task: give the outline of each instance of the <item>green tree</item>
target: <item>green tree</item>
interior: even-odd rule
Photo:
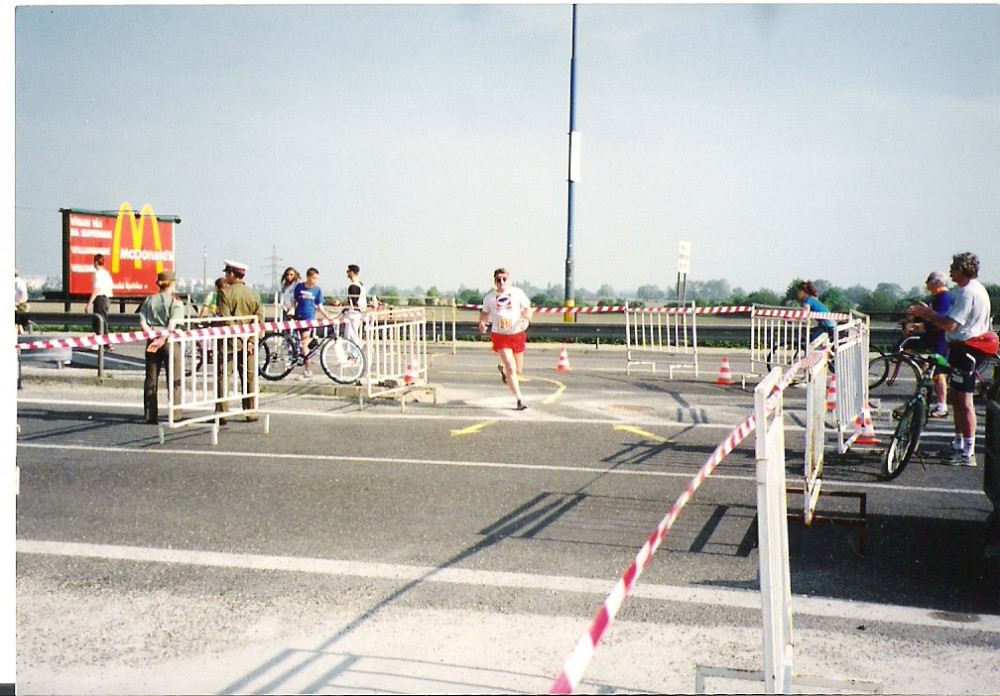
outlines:
[[[849,312],[851,308],[851,304],[839,289],[835,287],[831,287],[825,293],[820,295],[820,301],[832,312]]]
[[[663,293],[658,286],[646,284],[639,287],[636,292],[636,298],[643,300],[654,300],[663,298]]]
[[[486,293],[475,289],[465,288],[462,285],[459,289],[456,299],[457,304],[470,305],[477,305],[481,304],[482,300]]]
[[[746,304],[757,304],[769,306],[777,306],[780,302],[778,295],[770,289],[762,288],[748,294],[746,298]]]

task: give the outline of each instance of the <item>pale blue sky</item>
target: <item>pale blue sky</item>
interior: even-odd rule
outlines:
[[[249,263],[252,281],[266,274],[273,245],[285,264],[319,267],[330,292],[343,284],[343,266],[358,262],[368,284],[488,288],[493,268],[506,265],[515,280],[562,284],[566,252],[567,194],[566,178],[571,5],[134,6],[21,7],[16,13],[16,263],[24,275],[61,272],[60,207],[115,209],[124,201],[178,217],[178,275],[201,278],[205,246],[212,278],[226,257]],[[692,242],[691,279],[725,278],[734,287],[783,289],[794,277],[823,278],[843,287],[894,281],[908,290],[961,250],[979,253],[985,282],[1000,282],[1000,5],[586,5],[578,9],[576,126],[582,137],[582,177],[575,187],[574,285],[593,290],[605,282],[620,290],[647,284],[674,286],[678,240]]]

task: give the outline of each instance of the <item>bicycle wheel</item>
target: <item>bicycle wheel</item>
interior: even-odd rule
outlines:
[[[869,397],[891,402],[904,402],[915,395],[922,376],[922,372],[918,365],[903,354],[897,353],[876,358],[868,364]]]
[[[365,372],[366,366],[364,353],[357,344],[352,341],[341,338],[331,337],[324,340],[320,353],[320,363],[325,373],[335,382],[342,384],[351,384],[357,382]]]
[[[921,399],[914,399],[905,408],[887,449],[882,461],[882,476],[887,480],[891,480],[899,476],[909,462],[918,444],[925,419],[926,403]]]
[[[272,333],[265,336],[259,345],[262,352],[259,358],[259,373],[263,378],[274,381],[282,379],[294,369],[298,356],[297,346],[292,339],[285,335]]]

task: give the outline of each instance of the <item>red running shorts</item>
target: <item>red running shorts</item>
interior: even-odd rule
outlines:
[[[526,336],[524,332],[512,334],[504,334],[492,332],[490,336],[494,353],[506,348],[511,349],[515,354],[524,353],[526,344]]]

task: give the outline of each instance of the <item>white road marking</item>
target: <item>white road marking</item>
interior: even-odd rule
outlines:
[[[515,588],[593,594],[603,597],[615,584],[614,580],[465,569],[297,557],[62,542],[21,539],[16,542],[16,553],[108,560],[121,560],[139,563],[162,563],[237,569],[279,571],[392,580],[403,582],[428,582],[500,588]],[[1000,615],[948,615],[917,608],[794,595],[792,599],[794,613],[814,616],[851,619],[869,624],[882,622],[1000,633]],[[759,610],[762,604],[758,591],[639,583],[630,596],[657,600]],[[595,611],[599,600],[595,599]]]
[[[695,472],[694,466],[687,472],[656,471],[598,467],[503,463],[498,462],[382,457],[351,456],[296,453],[239,451],[238,456],[248,459],[323,461],[353,464],[410,464],[415,465],[564,472],[572,473],[675,478],[690,480]],[[173,449],[165,447],[122,447],[26,442],[18,442],[18,448],[100,452],[111,454],[175,454],[188,458],[192,456],[219,457],[230,459],[235,455],[232,451],[213,449]],[[852,489],[881,489],[899,492],[967,495],[986,498],[985,493],[979,489],[961,489],[907,486],[893,483],[859,482],[846,482],[823,479],[824,488],[836,489],[842,486],[848,486]],[[750,482],[756,482],[755,475],[736,475],[713,473],[709,479]]]

